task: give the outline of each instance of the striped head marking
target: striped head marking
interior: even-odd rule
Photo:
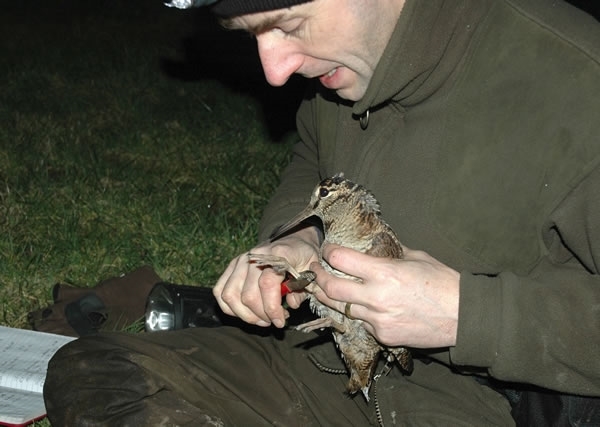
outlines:
[[[338,210],[347,210],[359,207],[368,211],[374,211],[379,212],[379,205],[373,195],[365,188],[345,178],[343,173],[339,173],[331,177],[325,179],[319,183],[313,192],[309,206],[318,215],[322,217],[330,208],[334,212],[339,213]]]

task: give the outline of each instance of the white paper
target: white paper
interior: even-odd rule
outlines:
[[[58,349],[75,338],[65,336],[0,326],[0,423],[19,424],[46,414],[43,397],[43,386],[45,381],[48,362]]]

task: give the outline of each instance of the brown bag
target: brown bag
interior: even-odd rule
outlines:
[[[122,330],[143,317],[147,298],[152,288],[156,283],[161,282],[160,278],[150,266],[143,266],[132,272],[123,276],[110,278],[99,283],[91,288],[81,288],[63,284],[55,284],[53,290],[54,305],[29,313],[28,318],[33,330],[77,337],[93,334],[101,330]]]

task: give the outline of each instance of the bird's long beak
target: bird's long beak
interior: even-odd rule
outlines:
[[[307,207],[288,222],[276,228],[269,238],[272,241],[282,236],[293,229],[301,223],[314,215],[313,210]]]

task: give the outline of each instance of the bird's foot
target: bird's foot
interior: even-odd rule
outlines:
[[[262,254],[248,253],[249,262],[254,263],[258,265],[272,268],[277,274],[284,274],[288,273],[291,278],[285,282],[286,286],[292,291],[299,291],[304,289],[308,285],[315,280],[316,274],[309,270],[299,272],[291,265],[287,259],[274,255]]]
[[[283,274],[289,272],[292,276],[297,277],[299,273],[291,265],[286,258],[281,257],[273,255],[265,254],[248,253],[247,255],[250,263],[254,263],[261,266],[270,267],[274,270],[279,274]]]
[[[343,324],[337,322],[328,316],[323,318],[318,318],[312,321],[301,324],[296,327],[296,331],[297,330],[307,333],[318,329],[331,328],[343,334],[346,330]]]

